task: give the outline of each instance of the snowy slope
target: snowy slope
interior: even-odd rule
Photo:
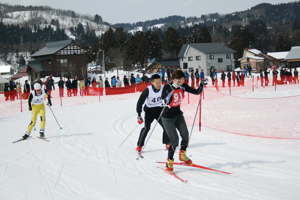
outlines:
[[[51,142],[46,142],[36,138],[39,128],[38,122],[36,131],[32,131],[32,139],[14,144],[10,143],[21,137],[25,132],[30,120],[31,113],[27,111],[0,118],[1,135],[0,146],[0,199],[18,200],[23,199],[83,199],[87,200],[100,199],[233,199],[250,199],[279,200],[283,199],[296,200],[300,199],[300,158],[300,145],[299,140],[281,140],[250,137],[235,135],[206,128],[202,128],[202,132],[198,132],[197,127],[194,129],[187,155],[197,164],[224,171],[233,172],[231,176],[199,169],[180,166],[174,166],[174,172],[189,182],[184,184],[156,167],[165,167],[155,161],[166,161],[167,153],[161,143],[162,137],[162,129],[157,125],[145,149],[144,158],[137,160],[135,149],[141,125],[129,137],[121,147],[119,146],[137,124],[135,108],[139,93],[129,95],[119,95],[103,97],[101,102],[65,106],[60,107],[58,101],[54,100],[53,111],[63,129],[60,130],[48,107],[46,111],[46,136]],[[11,109],[7,106],[1,108],[1,112]],[[72,97],[74,102],[79,102],[81,97],[76,98]],[[178,161],[178,149],[175,155],[175,161]]]

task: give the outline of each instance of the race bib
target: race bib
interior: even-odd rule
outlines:
[[[168,105],[171,107],[175,107],[180,106],[184,97],[184,93],[183,89],[179,88],[181,89],[175,90],[174,89],[172,96],[172,100],[170,104]]]

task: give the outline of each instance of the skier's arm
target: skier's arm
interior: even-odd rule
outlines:
[[[196,95],[200,94],[203,89],[203,85],[201,83],[198,89],[195,89],[191,87],[185,83],[183,83],[182,86],[184,89],[186,91],[193,94],[198,94]]]
[[[50,96],[48,92],[46,91],[48,90],[45,90],[45,94],[48,100],[48,105],[52,106],[52,104]]]
[[[32,109],[32,105],[31,104],[33,97],[32,93],[31,92],[28,98],[28,105],[30,112]]]
[[[136,109],[139,116],[140,116],[140,115],[142,111],[142,107],[145,101],[148,96],[149,92],[148,88],[146,88],[142,93],[140,96],[138,100]]]

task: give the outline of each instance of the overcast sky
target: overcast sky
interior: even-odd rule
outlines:
[[[49,6],[53,8],[67,10],[72,10],[80,14],[89,14],[93,16],[96,14],[100,15],[104,21],[114,24],[117,23],[131,23],[167,17],[173,15],[179,15],[187,17],[194,16],[199,17],[203,14],[215,13],[224,14],[233,13],[231,12],[247,10],[256,5],[264,2],[266,3],[277,4],[282,3],[293,2],[296,0],[218,0],[0,0],[1,3],[7,3],[10,5],[22,5],[26,6],[30,5],[35,6]]]

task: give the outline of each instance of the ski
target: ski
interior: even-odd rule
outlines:
[[[45,139],[47,138],[37,137],[38,138],[47,142],[50,142],[50,140]]]
[[[183,162],[175,162],[172,164],[177,165],[179,165],[192,167],[199,168],[212,171],[225,174],[231,174],[233,173],[218,170],[203,166],[194,164],[193,163],[189,165]],[[166,162],[156,162],[162,164],[166,164]]]
[[[139,158],[143,158],[142,159],[144,158],[141,153],[141,152],[138,151],[138,156],[140,156],[135,159],[139,160]]]
[[[158,167],[159,168],[166,172],[167,173],[171,175],[182,182],[186,183],[188,181],[181,178],[173,172],[167,171],[166,169]]]
[[[14,141],[11,143],[16,143],[21,141],[25,141],[24,140],[24,139],[21,139]],[[32,138],[31,137],[30,135],[26,140],[25,138],[26,141],[28,138]]]

